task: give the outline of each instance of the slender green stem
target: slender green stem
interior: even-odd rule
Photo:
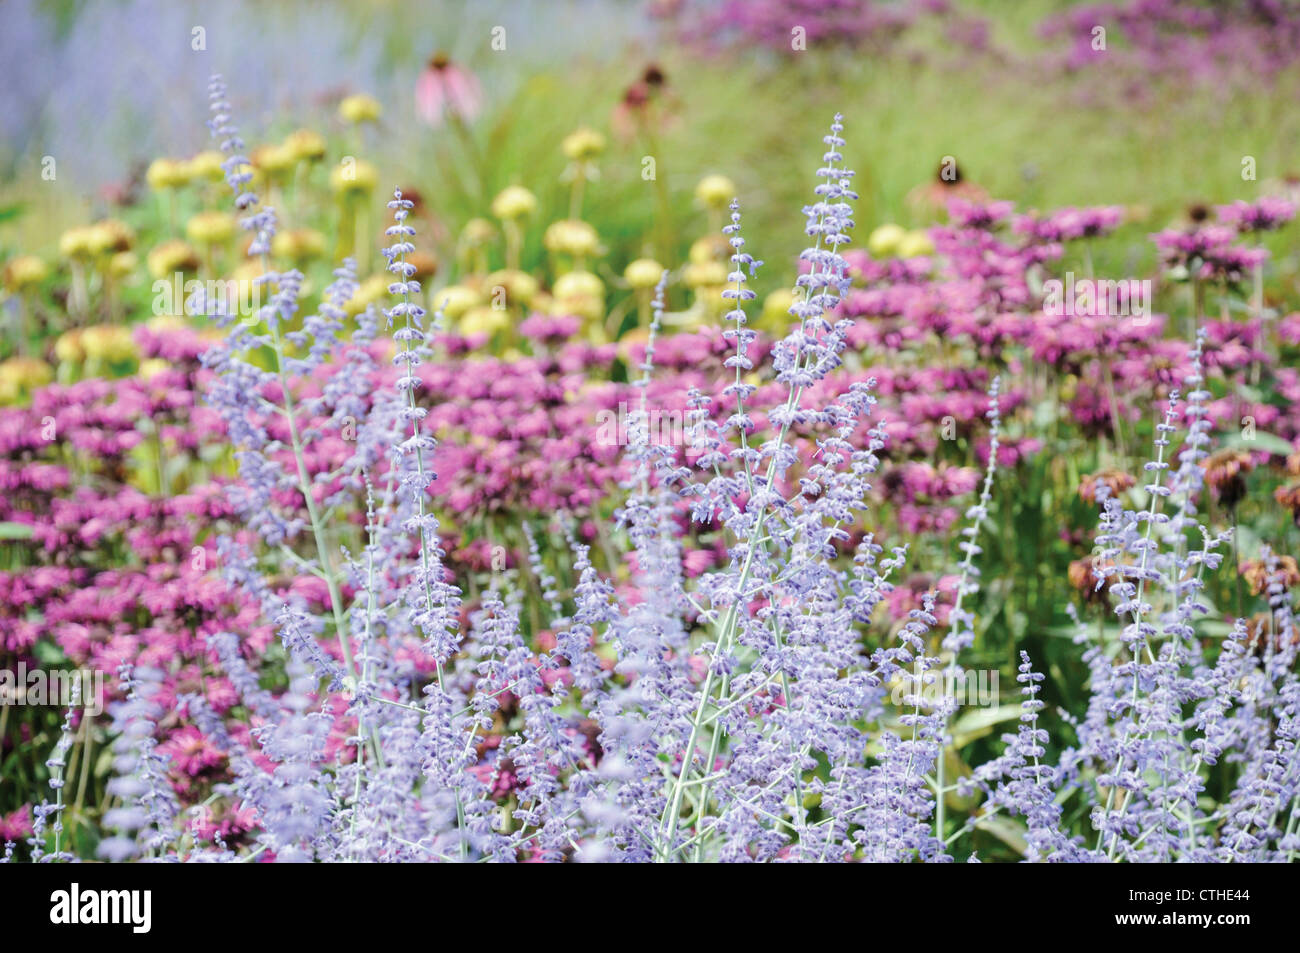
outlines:
[[[338,639],[347,673],[354,678],[357,674],[344,617],[343,599],[326,530],[314,498],[309,472],[306,464],[291,385],[285,365],[284,347],[277,320],[270,323],[272,344],[277,360],[277,369],[301,494],[305,502],[330,600],[336,635]]]

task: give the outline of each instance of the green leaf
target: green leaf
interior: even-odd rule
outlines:
[[[188,455],[180,454],[166,459],[164,466],[164,474],[169,487],[174,487],[180,478],[188,469],[190,462]]]
[[[1264,541],[1260,534],[1251,527],[1238,524],[1236,528],[1236,547],[1243,560],[1251,558],[1258,553]]]
[[[1005,817],[995,815],[981,819],[975,825],[977,829],[983,830],[989,833],[1006,844],[1019,854],[1023,856],[1027,849],[1027,841],[1025,837],[1025,828],[1020,824]]]
[[[1264,451],[1277,456],[1288,456],[1296,451],[1291,443],[1275,435],[1259,431],[1256,431],[1252,437],[1248,437],[1238,432],[1227,435],[1221,441],[1225,447],[1245,449],[1251,451]]]
[[[1042,430],[1048,430],[1059,415],[1059,402],[1055,399],[1040,401],[1033,410],[1035,426]]]
[[[33,527],[28,524],[9,522],[0,522],[0,540],[23,540],[32,538],[33,534]]]
[[[952,727],[953,747],[959,749],[971,741],[990,733],[995,725],[1018,718],[1021,712],[1021,706],[1017,703],[998,706],[993,708],[981,708],[965,713],[954,721]]]
[[[33,654],[42,664],[53,667],[59,666],[67,661],[67,657],[59,646],[49,641],[39,640],[33,646]]]
[[[946,778],[945,785],[952,784],[961,778],[969,778],[972,774],[972,770],[958,754],[953,746],[948,746],[943,753]],[[976,790],[965,796],[960,795],[955,789],[945,792],[944,799],[948,807],[958,812],[963,812],[971,810],[979,803],[980,795]]]

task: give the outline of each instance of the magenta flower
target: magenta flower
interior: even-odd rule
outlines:
[[[1059,242],[1082,238],[1098,237],[1112,233],[1123,221],[1123,210],[1119,205],[1087,208],[1065,207],[1042,217],[1031,215],[1016,216],[1013,227],[1016,232],[1043,242]]]
[[[0,815],[0,845],[9,842],[17,842],[32,835],[33,830],[30,804],[25,804],[7,815]]]
[[[1014,211],[1014,203],[1003,200],[984,202],[976,202],[954,197],[948,204],[948,212],[950,220],[955,227],[991,230],[1004,222]]]
[[[1220,221],[1235,228],[1242,233],[1277,230],[1296,216],[1296,206],[1284,199],[1267,196],[1254,203],[1239,200],[1229,205],[1218,206],[1216,210]]]
[[[218,764],[224,759],[224,755],[197,728],[187,725],[173,731],[168,739],[158,746],[159,753],[170,756],[173,765],[180,771],[190,777],[195,777],[205,770]]]
[[[1169,267],[1181,267],[1200,278],[1236,282],[1264,263],[1268,256],[1267,249],[1249,248],[1233,244],[1238,234],[1233,228],[1211,225],[1184,231],[1171,229],[1156,233],[1151,236],[1159,251],[1162,261]]]

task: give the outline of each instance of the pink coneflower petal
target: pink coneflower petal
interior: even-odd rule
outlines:
[[[477,79],[472,73],[457,66],[440,54],[433,58],[417,78],[415,91],[416,113],[421,120],[434,127],[439,127],[448,116],[454,116],[466,121],[472,120],[480,111],[482,98],[481,88]]]

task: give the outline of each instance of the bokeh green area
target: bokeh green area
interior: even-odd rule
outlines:
[[[229,76],[238,105],[265,106],[244,129],[252,144],[302,126],[332,132],[330,159],[349,153],[377,164],[380,181],[419,189],[452,236],[505,185],[520,183],[537,193],[542,207],[530,220],[523,265],[537,266],[542,230],[568,208],[560,140],[579,125],[609,132],[621,98],[649,63],[666,75],[663,128],[654,135],[613,136],[583,210],[609,251],[608,264],[616,271],[648,251],[676,267],[703,230],[704,218],[692,214],[691,191],[702,175],[722,171],[734,180],[759,257],[788,264],[803,245],[797,208],[808,200],[811,170],[803,144],[817,139],[833,111],[843,112],[850,141],[846,159],[857,172],[859,233],[879,223],[930,224],[906,198],[933,179],[944,156],[954,157],[966,179],[1027,209],[1106,202],[1130,208],[1130,226],[1098,254],[1098,265],[1124,273],[1144,271],[1153,255],[1144,235],[1177,219],[1188,205],[1255,197],[1260,185],[1300,171],[1300,111],[1293,108],[1299,79],[1294,73],[1225,85],[1188,82],[1101,63],[1070,73],[1054,66],[1052,45],[1036,32],[1043,15],[1061,4],[984,2],[962,7],[991,21],[991,55],[954,49],[936,25],[917,27],[895,55],[816,47],[783,55],[745,48],[697,56],[649,22],[627,13],[618,23],[625,35],[602,35],[576,47],[568,9],[536,10],[517,43],[566,45],[571,55],[549,58],[532,48],[494,52],[488,47],[492,9],[433,31],[405,27],[402,4],[345,3],[343,23],[380,44],[383,53],[367,75],[341,61],[334,90],[375,93],[386,108],[381,124],[356,140],[335,126],[330,104],[309,102],[286,114],[273,108],[286,78]],[[35,136],[21,156],[6,156],[10,177],[0,187],[0,250],[53,254],[62,229],[104,208],[93,181],[80,180],[78,156],[61,157],[58,183],[40,180],[42,144]],[[471,124],[472,150],[446,126],[430,130],[415,119],[412,89],[425,60],[440,48],[458,52],[485,86],[485,112]],[[191,85],[173,91],[166,126],[192,121],[181,141],[200,147],[205,62],[196,57]],[[311,5],[285,4],[272,9],[279,32],[311,17]],[[769,268],[757,281],[760,292],[789,282],[788,269]],[[243,31],[234,24],[209,36],[211,62],[220,63],[218,44]],[[147,196],[125,216],[145,226],[158,209]],[[84,130],[85,148],[93,152],[114,133],[102,126]],[[1242,180],[1242,160],[1255,161],[1256,180]],[[643,178],[645,156],[655,159],[656,182]]]

